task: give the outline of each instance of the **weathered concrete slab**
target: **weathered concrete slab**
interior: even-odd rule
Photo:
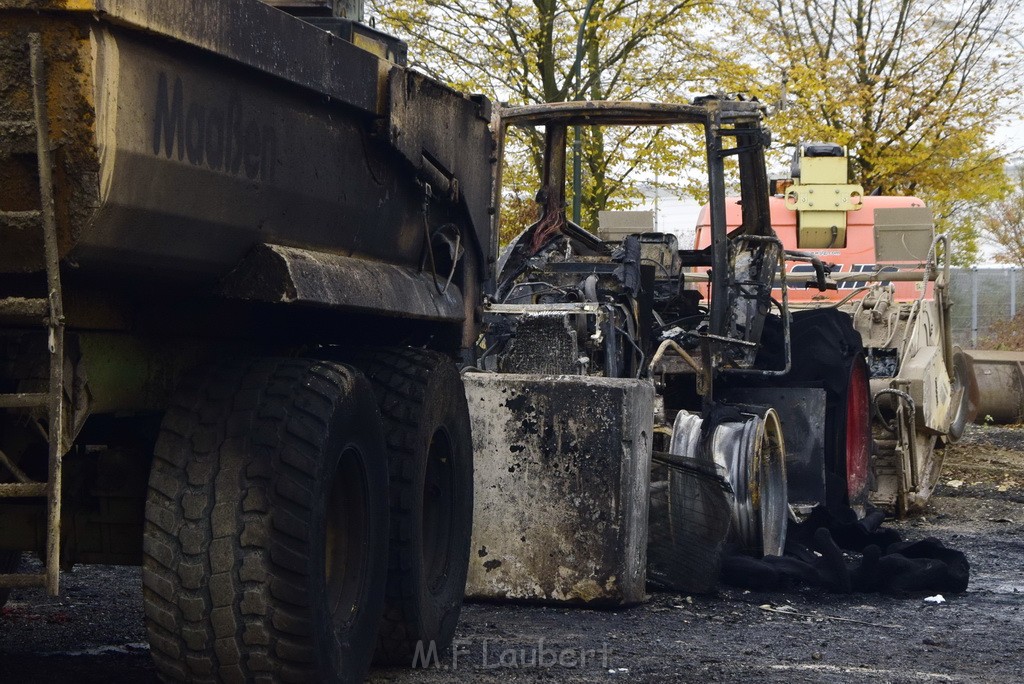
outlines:
[[[473,541],[466,595],[472,598],[617,605],[637,603],[645,598],[647,522],[653,413],[653,386],[647,381],[585,377],[471,373],[464,376],[472,420],[476,460]]]

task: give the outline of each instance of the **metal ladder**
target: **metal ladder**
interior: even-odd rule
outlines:
[[[0,498],[47,498],[47,522],[45,571],[41,573],[0,574],[0,588],[44,587],[51,596],[59,593],[61,506],[61,476],[64,439],[64,320],[53,190],[53,179],[43,54],[40,33],[29,35],[29,50],[34,118],[27,121],[3,122],[11,126],[35,132],[41,203],[39,210],[2,213],[9,222],[25,226],[41,224],[48,297],[39,299],[10,297],[0,300],[0,319],[30,319],[48,329],[49,378],[47,392],[0,393],[0,409],[46,408],[48,420],[48,478],[46,482],[34,482],[5,454],[0,450],[0,463],[13,474],[17,482],[0,484]]]

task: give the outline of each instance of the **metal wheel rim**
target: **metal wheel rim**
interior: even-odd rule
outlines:
[[[761,547],[764,555],[781,556],[784,551],[786,537],[788,514],[788,487],[786,477],[784,440],[780,421],[774,409],[769,409],[760,425],[760,444],[757,467],[759,482],[759,500],[757,506]]]
[[[342,630],[354,621],[362,602],[363,589],[367,580],[370,499],[366,473],[359,453],[353,447],[343,451],[327,491],[328,495],[325,516],[325,574],[329,613],[336,630]]]
[[[454,514],[456,490],[455,473],[455,447],[448,430],[441,426],[431,438],[428,448],[422,495],[423,510],[421,531],[423,567],[427,587],[433,595],[442,589],[448,574],[449,559],[454,531]]]

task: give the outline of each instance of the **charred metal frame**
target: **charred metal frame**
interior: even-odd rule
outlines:
[[[768,204],[769,186],[765,171],[764,150],[770,139],[761,125],[761,106],[757,102],[702,98],[691,104],[644,103],[618,101],[553,103],[501,109],[494,116],[497,133],[497,169],[493,200],[493,235],[500,224],[503,160],[507,127],[545,127],[545,155],[539,196],[543,216],[527,230],[547,232],[581,230],[566,217],[565,200],[567,130],[571,126],[699,125],[704,128],[711,213],[711,254],[691,255],[683,261],[690,266],[711,266],[711,291],[728,293],[736,284],[731,261],[736,240],[759,245],[771,245],[778,253],[778,262],[765,272],[769,302],[773,277],[786,258],[781,244],[772,231]],[[783,322],[785,363],[782,369],[761,369],[750,367],[731,367],[720,351],[729,347],[756,347],[758,343],[732,336],[733,296],[711,296],[708,330],[701,343],[704,366],[703,396],[709,407],[713,401],[714,376],[729,374],[779,376],[789,371],[791,364],[788,297],[784,267],[779,269],[783,301],[777,303]],[[727,158],[737,157],[742,197],[742,230],[731,236],[727,235],[725,206],[726,196],[725,167]],[[489,294],[500,294],[501,284],[497,282]],[[727,147],[723,140],[732,138],[735,143]],[[659,349],[661,357],[668,349]]]
[[[611,330],[604,340],[587,349],[600,352],[631,343],[641,354],[639,377],[655,379],[655,401],[644,409],[656,414],[655,429],[662,437],[673,419],[687,423],[685,447],[677,442],[677,430],[667,431],[672,437],[669,451],[693,462],[722,467],[737,495],[732,507],[733,539],[752,551],[779,554],[784,546],[787,506],[785,447],[779,417],[769,405],[751,405],[728,375],[761,376],[770,380],[791,371],[788,295],[784,268],[787,253],[771,227],[764,151],[769,141],[758,102],[705,98],[688,105],[580,101],[499,110],[498,121],[498,178],[494,189],[494,234],[500,222],[501,170],[508,126],[543,126],[545,152],[538,201],[541,214],[501,255],[499,275],[484,313],[492,315],[487,334],[490,345],[480,360],[486,370],[543,374],[546,364],[567,369],[575,355],[584,360],[571,345],[548,352],[543,331],[522,324],[531,318],[578,315],[621,306],[632,328]],[[569,126],[665,126],[683,124],[703,126],[710,197],[711,247],[702,250],[680,250],[673,241],[642,252],[642,236],[624,236],[614,255],[606,246],[603,253],[582,238],[596,239],[566,217],[566,139]],[[730,234],[726,224],[726,172],[735,157],[742,196],[742,225]],[[780,312],[783,353],[772,355],[771,368],[758,357],[765,320],[775,307]],[[538,360],[527,359],[526,370],[502,358],[502,344],[534,345]],[[705,307],[698,291],[684,288],[684,282],[702,280],[687,269],[709,267],[712,296]],[[658,281],[653,277],[655,255],[672,254],[672,265]],[[625,366],[606,362],[589,374],[615,377]],[[780,303],[771,298],[773,285],[780,279],[782,294]],[[533,304],[504,303],[511,298]],[[604,377],[583,378],[600,384]],[[481,359],[499,349],[484,365]]]

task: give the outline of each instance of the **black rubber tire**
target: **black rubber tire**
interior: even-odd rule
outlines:
[[[826,506],[833,511],[842,510],[853,503],[849,497],[850,484],[847,480],[847,418],[850,386],[854,363],[864,364],[864,349],[860,334],[853,326],[849,316],[843,312],[830,308],[794,314],[793,340],[794,360],[792,375],[795,379],[821,381],[826,391],[825,430]],[[866,434],[864,438],[870,440],[870,420],[865,425]],[[870,406],[870,395],[865,405]]]
[[[461,376],[450,358],[438,352],[409,348],[362,351],[350,360],[371,379],[383,419],[389,454],[391,505],[390,557],[385,613],[378,642],[376,664],[410,666],[419,643],[428,648],[432,641],[440,654],[449,650],[461,610],[468,568],[472,527],[473,491],[473,452],[468,408]]]
[[[792,366],[790,372],[780,380],[763,381],[768,385],[785,385],[801,387],[822,387],[826,393],[824,437],[825,455],[825,505],[831,510],[845,509],[849,504],[846,456],[846,422],[848,394],[853,363],[864,363],[864,350],[861,334],[853,327],[850,315],[831,307],[793,312],[791,327]],[[758,361],[768,368],[780,368],[784,365],[782,329],[779,318],[772,316],[766,322]]]
[[[233,362],[191,375],[178,390],[163,421],[151,472],[145,522],[143,576],[145,619],[153,656],[162,679],[172,681],[362,682],[371,662],[383,605],[387,557],[388,511],[386,454],[380,419],[369,383],[358,371],[334,362],[289,359]],[[341,564],[345,572],[330,572]]]

